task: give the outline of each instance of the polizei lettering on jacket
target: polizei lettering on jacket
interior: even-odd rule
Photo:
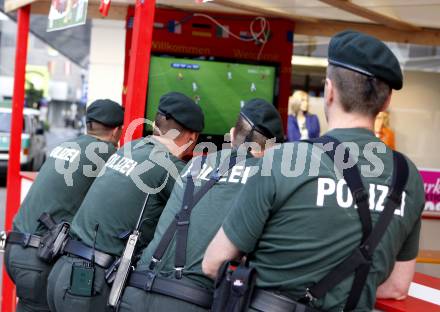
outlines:
[[[58,159],[72,163],[80,153],[80,151],[76,149],[59,146],[58,146],[51,151],[50,156],[51,158]]]
[[[113,154],[109,159],[105,165],[105,167],[115,170],[124,175],[129,176],[138,164],[138,162],[126,157],[121,156],[116,154]]]
[[[318,180],[316,206],[323,207],[326,205],[326,199],[330,197],[336,197],[336,201],[339,207],[344,208],[349,208],[353,206],[354,202],[353,197],[344,178],[338,181],[328,178],[319,178]],[[370,210],[379,212],[384,210],[385,202],[389,191],[389,187],[385,185],[375,184],[369,183],[369,206]],[[401,206],[394,211],[395,215],[403,217],[404,215],[406,193],[403,191]]]
[[[253,167],[245,166],[238,164],[233,167],[220,178],[219,182],[237,183],[246,184],[249,177],[253,175],[252,171]],[[211,175],[215,169],[205,163],[199,173],[197,174],[196,179],[197,180],[209,181]],[[186,177],[191,172],[191,168],[194,163],[191,164],[191,165],[182,176],[182,178]]]

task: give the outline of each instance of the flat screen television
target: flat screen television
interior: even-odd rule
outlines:
[[[247,101],[253,98],[261,98],[271,103],[275,103],[276,95],[277,66],[239,63],[229,61],[205,60],[165,56],[152,56],[150,66],[150,72],[147,103],[146,117],[153,121],[157,110],[160,97],[164,94],[173,91],[180,92],[192,98],[203,109],[205,116],[205,127],[202,138],[206,140],[217,141],[223,137],[235,123],[241,107]]]

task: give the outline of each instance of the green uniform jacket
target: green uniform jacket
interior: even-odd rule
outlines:
[[[201,265],[206,248],[220,227],[231,206],[236,194],[247,182],[249,178],[258,169],[254,166],[258,160],[249,154],[245,157],[237,158],[238,163],[227,173],[210,189],[193,209],[191,216],[188,237],[188,243],[186,253],[186,264],[182,275],[205,288],[213,288],[213,281],[205,276],[202,271]],[[143,252],[141,259],[138,264],[138,270],[147,269],[152,256],[170,223],[175,220],[175,216],[182,207],[183,196],[186,185],[186,176],[190,171],[187,169],[182,171],[183,175],[184,186],[182,187],[176,185],[159,221],[153,240]],[[219,166],[220,160],[228,161],[232,150],[224,150],[214,154],[210,154],[195,181],[196,188],[194,194],[207,182],[211,173]],[[162,260],[157,266],[157,270],[164,276],[174,277],[175,249],[176,237],[174,237]],[[231,155],[238,155],[234,150]]]
[[[121,255],[125,246],[126,241],[120,238],[121,234],[128,231],[133,231],[142,208],[147,192],[151,194],[143,217],[144,221],[141,230],[143,243],[147,243],[152,239],[157,222],[170,195],[177,177],[180,183],[180,172],[185,164],[170,153],[167,148],[152,137],[148,137],[141,140],[137,140],[126,144],[109,159],[101,176],[96,179],[79,210],[72,223],[72,233],[89,246],[93,245],[96,225],[99,224],[96,240],[96,249],[109,254]]]
[[[36,179],[24,200],[18,213],[13,222],[14,229],[26,233],[41,235],[48,230],[37,221],[43,212],[49,213],[57,222],[64,221],[71,222],[74,216],[81,204],[95,178],[100,172],[108,158],[116,151],[115,147],[110,143],[101,141],[94,137],[87,135],[83,135],[75,140],[64,143],[52,150],[44,165],[42,167]]]
[[[282,292],[295,299],[302,297],[306,289],[318,281],[343,260],[359,245],[362,233],[360,221],[345,181],[336,177],[333,164],[327,155],[323,155],[318,175],[310,164],[314,162],[319,164],[319,158],[308,143],[287,143],[274,153],[272,168],[262,167],[263,177],[257,176],[250,179],[239,195],[223,225],[226,235],[240,250],[249,254],[252,265],[256,267],[258,273],[257,286]],[[420,218],[424,205],[424,190],[422,181],[414,164],[408,160],[410,172],[401,207],[397,210],[387,231],[375,252],[372,267],[357,310],[362,311],[371,310],[374,306],[377,286],[384,282],[391,272],[395,261],[407,261],[417,257],[420,226]],[[370,192],[370,207],[373,223],[377,221],[392,180],[392,152],[369,131],[365,129],[336,129],[327,133],[343,142],[355,142],[359,147],[360,154],[358,163],[366,190]],[[316,307],[328,311],[342,311],[352,283],[352,277],[342,282],[329,292],[323,299],[316,302]],[[262,159],[266,164],[272,162]]]

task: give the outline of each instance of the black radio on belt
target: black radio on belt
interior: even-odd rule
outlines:
[[[68,237],[69,232],[70,228],[70,224],[66,222],[56,223],[48,213],[44,213],[40,216],[39,221],[48,228],[48,231],[41,237],[40,244],[38,248],[38,254],[39,258],[45,262],[49,263],[53,263],[61,255],[63,247]]]
[[[211,311],[214,312],[240,312],[248,310],[254,290],[255,285],[256,273],[255,269],[249,266],[248,262],[244,261],[242,263],[232,262],[225,262],[219,270],[218,276],[215,285],[213,300]]]
[[[73,263],[70,280],[70,287],[69,291],[72,295],[90,297],[94,295],[94,286],[93,288],[95,273],[95,268],[93,264],[89,262],[85,261],[80,263]]]
[[[72,268],[70,282],[70,287],[69,291],[72,295],[90,297],[94,295],[95,265],[96,243],[99,224],[95,224],[95,230],[94,241],[93,245],[91,261],[84,261],[77,263],[73,263]]]

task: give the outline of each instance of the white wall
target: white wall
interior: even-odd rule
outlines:
[[[88,103],[100,98],[109,98],[121,104],[122,96],[124,69],[125,41],[125,25],[124,21],[106,20],[92,20],[90,56],[89,75]]]
[[[395,130],[396,138],[396,147],[411,158],[419,168],[435,168],[440,170],[440,78],[440,74],[415,72],[405,72],[404,88],[393,95],[390,107],[391,117],[391,126]]]
[[[396,137],[396,147],[411,158],[419,168],[431,168],[440,170],[440,74],[416,72],[405,72],[404,88],[393,95],[392,102],[390,107],[391,117],[391,125],[395,131]],[[425,249],[440,250],[440,219],[438,220],[423,220],[422,225],[420,244],[420,249]],[[440,276],[440,265],[418,264],[416,270],[435,276]]]
[[[13,77],[5,76],[0,76],[0,87],[1,85],[0,92],[0,96],[5,97],[12,97],[13,93],[14,79]]]

